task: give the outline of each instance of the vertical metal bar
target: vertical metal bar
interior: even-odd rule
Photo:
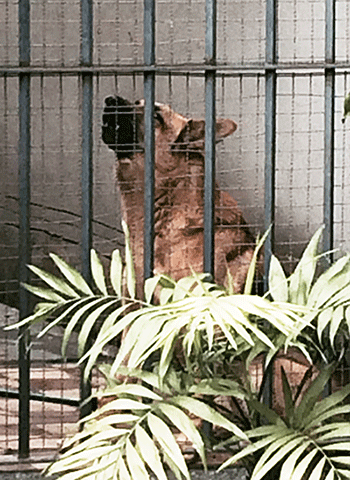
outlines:
[[[276,33],[277,29],[277,0],[267,0],[266,7],[266,52],[265,89],[265,230],[271,227],[270,236],[266,239],[264,254],[265,269],[264,282],[265,290],[267,289],[269,268],[274,242],[275,199],[275,168],[276,132],[276,81],[277,79],[275,66],[277,58]]]
[[[155,179],[154,164],[155,150],[154,127],[155,78],[154,72],[150,71],[144,73],[144,80],[145,116],[145,157],[144,180],[144,280],[153,275],[154,261],[154,189]],[[144,61],[146,66],[153,66],[155,63],[155,0],[144,0]]]
[[[277,49],[277,0],[267,0],[266,5],[266,48],[265,57],[266,61],[265,80],[265,190],[264,194],[265,212],[265,230],[271,228],[270,234],[265,243],[264,256],[264,287],[267,291],[270,261],[274,245],[275,196],[275,171],[276,167],[275,163],[276,141],[276,88],[277,76],[276,71]],[[263,394],[264,402],[271,407],[272,404],[273,388],[273,365],[265,373],[265,381],[263,389]]]
[[[324,223],[325,227],[323,236],[324,250],[329,251],[334,248],[333,228],[334,226],[334,107],[335,85],[335,73],[334,68],[328,66],[325,70],[325,128],[324,161]],[[326,0],[326,31],[325,54],[325,61],[329,64],[334,64],[335,60],[335,0]]]
[[[268,286],[269,267],[274,246],[274,232],[275,210],[275,171],[276,167],[275,162],[276,138],[276,71],[268,71],[265,77],[265,128],[265,189],[264,193],[265,211],[265,231],[271,227],[270,233],[265,243],[264,256],[264,289],[267,290]]]
[[[215,143],[216,121],[216,110],[215,106],[216,94],[216,69],[211,69],[206,71],[205,76],[205,164],[204,191],[204,257],[203,261],[204,271],[214,276],[215,264],[214,266],[215,230],[215,165]],[[206,0],[206,26],[205,49],[205,59],[207,64],[216,66],[216,23],[217,11],[216,0]]]
[[[19,78],[19,203],[20,207],[19,224],[19,314],[21,320],[30,314],[30,300],[29,293],[23,288],[21,284],[29,281],[29,273],[27,266],[31,261],[30,218],[30,170],[31,144],[30,121],[30,74],[21,74]],[[19,338],[19,457],[29,457],[30,417],[30,358],[29,351],[30,333],[28,329],[20,329]],[[20,66],[30,66],[30,5],[29,0],[20,0],[18,13],[19,19],[19,58]]]
[[[325,127],[324,150],[324,221],[323,244],[324,251],[331,251],[334,247],[334,152],[334,109],[335,87],[335,69],[331,66],[327,66],[325,70]],[[327,64],[335,64],[335,0],[326,0],[326,5],[325,60]],[[324,389],[323,396],[331,395],[332,389],[332,383],[330,379]],[[334,255],[330,253],[328,259],[331,263]]]
[[[93,148],[92,129],[93,78],[91,74],[83,74],[82,77],[82,272],[84,277],[87,282],[91,283],[91,276],[90,253],[92,246],[92,203],[93,181],[93,156],[92,152]],[[81,50],[81,65],[86,66],[92,65],[93,49],[93,19],[92,0],[81,0],[81,15],[82,27]],[[88,398],[91,394],[91,380],[84,381],[82,372],[81,371],[80,390],[80,397],[82,401]],[[92,403],[84,403],[80,410],[80,416],[83,417],[92,412]]]
[[[215,146],[216,122],[216,69],[211,69],[205,71],[205,160],[204,165],[205,169],[204,174],[204,239],[203,268],[204,272],[209,273],[214,279],[215,269],[214,259],[215,239]],[[216,0],[206,0],[206,24],[205,47],[205,61],[207,65],[216,66],[216,35],[217,9]],[[205,435],[210,436],[212,431],[212,425],[207,422],[203,422],[203,431]]]
[[[88,66],[92,65],[93,53],[93,7],[92,0],[81,0],[81,20],[82,24],[81,37],[81,64],[84,66]]]
[[[89,75],[83,75],[82,90],[82,263],[83,261],[82,269],[84,277],[89,283],[91,280],[90,257],[90,252],[92,245],[92,181],[93,177],[92,158],[92,77]]]

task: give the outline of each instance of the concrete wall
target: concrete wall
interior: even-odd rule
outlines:
[[[325,37],[325,0],[278,0],[278,57],[282,67],[298,65],[295,69],[279,73],[277,88],[276,252],[288,268],[293,265],[305,244],[323,221],[324,85],[323,69],[316,66],[324,60]],[[49,269],[48,252],[55,252],[80,268],[81,218],[81,83],[76,75],[35,75],[31,82],[32,134],[32,229],[33,263]],[[253,232],[263,231],[264,221],[265,80],[262,74],[233,75],[228,67],[217,79],[217,111],[219,116],[235,119],[239,129],[217,147],[219,184],[236,198]],[[0,302],[17,306],[18,214],[18,77],[0,76]],[[119,198],[114,179],[114,153],[102,144],[100,132],[104,96],[117,93],[133,101],[143,96],[142,75],[101,75],[94,77],[93,124],[94,154],[94,246],[106,260],[113,249],[122,245]],[[50,69],[79,66],[80,45],[80,0],[31,0],[32,66]],[[142,0],[94,0],[94,65],[143,65],[143,21]],[[221,64],[251,67],[255,65],[263,67],[265,51],[265,0],[218,0],[218,59]],[[157,63],[165,65],[200,64],[204,62],[205,0],[157,0]],[[350,250],[350,176],[348,156],[350,147],[349,121],[343,126],[341,122],[343,97],[350,88],[349,78],[342,68],[337,72],[335,107],[335,243],[343,250]],[[202,75],[157,75],[156,99],[170,104],[180,113],[198,118],[204,116],[204,81]],[[0,4],[0,68],[18,66],[18,0],[3,0]],[[338,0],[336,12],[336,56],[345,68],[350,62],[350,0]],[[11,361],[16,341],[2,333],[1,343],[6,346],[11,339]],[[10,310],[3,318],[7,321],[16,313]],[[303,62],[314,66],[314,70],[303,68]]]
[[[80,181],[81,131],[81,84],[76,76],[37,76],[32,79],[32,215],[33,261],[47,267],[47,252],[55,251],[77,266],[80,261],[81,192]],[[314,75],[297,69],[293,75],[279,76],[277,88],[277,174],[276,215],[277,251],[287,264],[292,264],[303,246],[322,221],[323,197],[323,163],[324,81],[321,69]],[[264,158],[264,77],[259,75],[230,76],[229,70],[217,82],[217,115],[233,118],[239,125],[237,132],[218,147],[218,177],[222,186],[238,200],[255,234],[263,228]],[[0,262],[2,301],[16,305],[16,263],[18,236],[18,182],[17,171],[18,113],[18,81],[16,77],[0,77],[0,161],[2,174],[0,181]],[[101,109],[105,95],[117,92],[130,99],[142,98],[142,76],[101,76],[94,79],[94,246],[106,256],[122,242],[119,225],[119,206],[113,173],[114,155],[100,140]],[[78,0],[48,2],[39,0],[31,3],[32,65],[38,67],[69,67],[79,64],[80,22],[80,6]],[[143,62],[143,13],[141,0],[121,1],[95,0],[94,5],[94,65],[137,65]],[[219,0],[218,5],[218,60],[224,64],[249,65],[264,64],[265,33],[265,0]],[[203,0],[157,1],[157,63],[164,64],[202,63],[204,58],[205,4]],[[280,0],[278,11],[278,43],[279,61],[284,64],[305,62],[316,64],[324,59],[325,2],[304,0]],[[348,126],[340,123],[343,96],[348,86],[347,76],[342,74],[337,77],[336,118],[336,243],[342,248],[349,249],[349,190],[347,153],[349,146]],[[157,76],[157,100],[169,103],[179,112],[196,117],[204,116],[204,86],[202,76]],[[14,66],[18,65],[18,48],[17,3],[13,0],[6,0],[0,4],[0,66]],[[337,4],[337,60],[344,62],[349,60],[350,13],[347,1],[339,0]]]

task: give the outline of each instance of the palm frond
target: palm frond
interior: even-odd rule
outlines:
[[[293,400],[287,378],[283,375],[283,381],[285,402],[287,406],[284,420],[268,407],[257,402],[253,405],[271,424],[267,426],[257,427],[247,432],[250,443],[224,463],[219,469],[229,466],[240,460],[254,456],[251,480],[281,479],[300,480],[321,480],[330,479],[339,480],[350,477],[350,464],[349,457],[343,454],[350,449],[350,423],[347,416],[350,412],[350,405],[342,403],[350,394],[350,385],[326,398],[320,400],[325,384],[330,378],[332,371],[332,367],[326,367],[310,385],[298,406]]]
[[[61,474],[59,478],[94,479],[97,473],[102,476],[108,472],[108,478],[123,479],[127,476],[146,479],[152,474],[161,479],[166,479],[167,475],[164,468],[165,463],[169,465],[176,475],[189,479],[190,477],[184,456],[177,442],[176,432],[182,432],[197,451],[206,469],[206,454],[204,440],[194,421],[193,416],[203,418],[226,429],[243,439],[248,439],[238,427],[201,400],[190,395],[169,396],[169,389],[166,393],[145,384],[115,384],[100,395],[101,402],[105,398],[110,399],[96,411],[83,419],[83,429],[67,441],[62,454],[48,469],[49,474]],[[158,381],[152,373],[139,371],[138,375],[149,380],[151,384]]]

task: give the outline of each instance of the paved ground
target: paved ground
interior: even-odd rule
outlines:
[[[79,399],[79,369],[72,363],[60,364],[60,348],[62,336],[62,330],[57,329],[41,339],[36,338],[37,329],[33,329],[31,351],[31,391],[53,397]],[[78,409],[70,406],[31,400],[31,425],[30,448],[33,452],[43,452],[56,451],[62,443],[63,438],[74,428],[79,416]],[[0,304],[0,391],[18,391],[18,334],[17,330],[7,332],[2,327],[15,323],[18,319],[18,314],[16,310]],[[18,400],[14,398],[5,398],[0,395],[0,455],[9,455],[17,451],[18,445]],[[74,346],[70,345],[68,353],[68,357],[75,357]]]
[[[243,469],[230,469],[223,472],[218,473],[214,471],[210,471],[206,473],[202,471],[198,470],[191,473],[192,480],[248,480],[246,473]],[[1,473],[0,471],[0,480],[41,480],[49,477],[43,477],[37,472],[13,472]],[[171,479],[170,475],[168,479]]]
[[[74,407],[45,402],[31,401],[30,407],[31,413],[31,422],[30,449],[35,451],[40,450],[51,450],[59,448],[65,435],[73,429],[79,417],[78,409]],[[31,384],[33,392],[40,393],[54,397],[59,397],[79,399],[79,372],[73,364],[57,365],[43,368],[35,367],[31,369]],[[0,454],[8,454],[16,451],[18,446],[18,399],[0,398]],[[10,368],[0,368],[0,379],[1,385],[5,385],[11,390],[17,390],[18,382],[18,369],[14,367]]]

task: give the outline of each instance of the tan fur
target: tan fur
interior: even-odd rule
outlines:
[[[155,266],[155,273],[166,273],[177,279],[190,274],[192,269],[198,272],[203,270],[203,230],[204,160],[204,121],[189,119],[175,112],[167,105],[157,104],[157,109],[163,120],[156,123],[155,134]],[[215,280],[220,284],[224,284],[228,267],[233,278],[235,291],[242,292],[248,268],[253,254],[254,240],[248,229],[235,200],[216,186],[215,201]],[[129,227],[137,277],[143,279],[143,245],[144,153],[136,152],[128,158],[117,159],[116,168],[116,177],[121,192],[123,217]],[[217,119],[216,140],[220,140],[236,131],[237,125],[232,120]],[[138,120],[138,134],[143,139],[143,115],[144,103],[141,101],[136,103],[136,116]]]

